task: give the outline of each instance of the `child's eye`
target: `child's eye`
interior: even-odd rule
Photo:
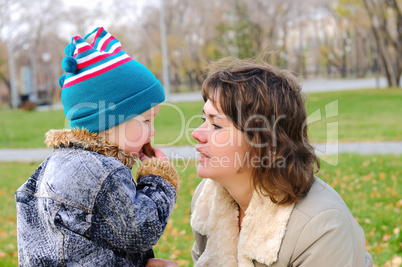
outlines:
[[[206,118],[202,116],[201,115],[200,119],[205,122],[206,120]]]
[[[144,123],[150,123],[150,120],[145,120]]]

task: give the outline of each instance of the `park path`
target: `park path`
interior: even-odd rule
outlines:
[[[365,155],[370,154],[391,154],[402,155],[402,141],[388,141],[386,142],[360,142],[340,143],[336,145],[320,144],[312,144],[320,155],[335,155],[339,153],[353,153]],[[40,148],[34,148],[32,149],[0,149],[0,162],[27,162],[42,161],[51,155],[53,151],[52,149]],[[171,147],[164,147],[160,149],[171,159],[180,160],[192,160],[197,158],[198,152],[196,152],[195,148],[191,146],[173,146]]]

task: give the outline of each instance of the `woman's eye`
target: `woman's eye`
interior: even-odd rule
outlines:
[[[222,127],[216,124],[212,124],[214,127],[214,129],[219,130],[217,129],[222,129]],[[206,117],[202,116],[200,117],[203,122],[207,121],[206,120]]]
[[[222,127],[216,124],[213,124],[214,128],[217,129],[222,129]]]

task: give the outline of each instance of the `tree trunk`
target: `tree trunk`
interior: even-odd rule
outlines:
[[[363,3],[369,15],[371,22],[371,26],[374,37],[376,42],[377,48],[377,52],[380,59],[380,64],[385,74],[387,81],[387,87],[398,87],[401,72],[400,61],[401,54],[399,49],[400,45],[398,41],[397,42],[390,42],[390,39],[386,44],[387,36],[391,35],[387,32],[383,32],[386,31],[385,23],[386,19],[383,13],[381,19],[375,16],[379,14],[375,14],[378,8],[374,6],[374,3],[369,0],[363,0]],[[388,49],[396,49],[395,62],[393,59],[392,52]],[[378,25],[380,20],[383,24],[381,27]],[[399,23],[399,18],[398,14],[399,10],[397,10],[397,18]],[[394,43],[396,47],[393,46]]]
[[[11,98],[11,86],[10,82],[7,78],[2,75],[0,75],[1,76],[1,80],[6,84],[8,91],[9,96],[8,99],[8,103],[10,107],[12,107]]]
[[[397,59],[397,64],[396,77],[397,81],[395,82],[400,86],[398,87],[402,87],[401,81],[402,67],[402,15],[396,0],[389,0],[390,5],[395,12],[396,13],[397,25],[397,33],[398,35],[396,45],[397,43],[397,54],[399,59]]]
[[[174,75],[174,80],[173,85],[174,91],[175,93],[179,93],[180,89],[180,83],[181,85],[180,77],[177,72]]]
[[[193,92],[194,90],[194,80],[193,75],[191,71],[186,71],[187,76],[189,80],[190,90],[191,91]]]

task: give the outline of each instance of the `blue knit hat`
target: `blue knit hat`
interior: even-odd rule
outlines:
[[[69,128],[84,128],[92,132],[102,132],[131,119],[165,100],[164,90],[161,84],[148,69],[127,55],[122,49],[120,42],[100,26],[84,37],[75,36],[65,50],[66,57],[62,63],[63,70],[68,73],[62,75],[59,79],[59,84],[62,89],[61,98],[66,117],[69,121]],[[89,45],[85,40],[96,31],[93,42]]]

